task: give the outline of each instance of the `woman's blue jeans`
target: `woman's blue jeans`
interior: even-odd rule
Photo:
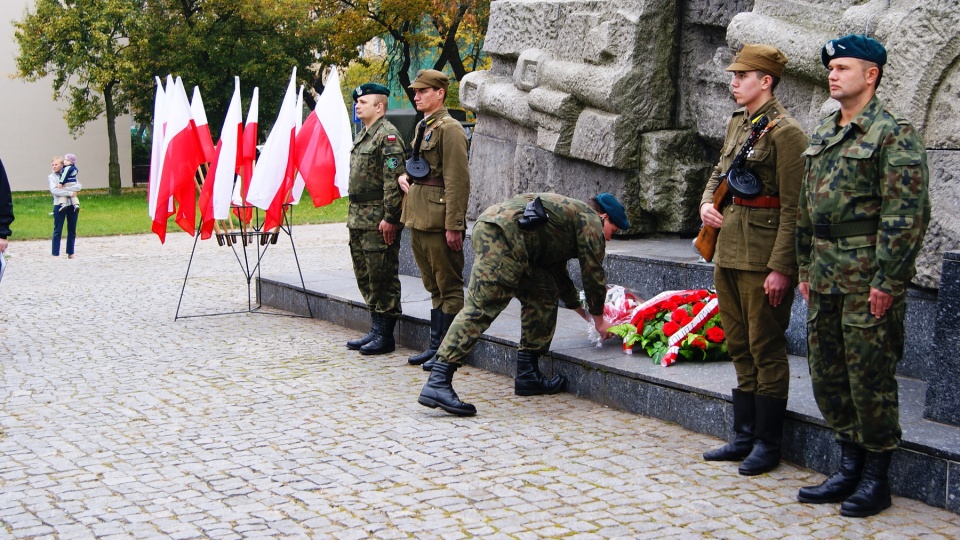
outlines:
[[[78,210],[74,207],[70,206],[65,208],[61,211],[60,207],[53,206],[54,220],[54,226],[52,240],[52,255],[59,256],[63,225],[65,220],[67,224],[67,238],[66,253],[70,255],[74,254],[74,250],[76,234],[76,228],[78,216]]]

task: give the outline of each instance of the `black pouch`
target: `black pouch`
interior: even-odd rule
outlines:
[[[518,225],[522,230],[527,230],[544,223],[548,222],[548,216],[542,204],[540,197],[537,197],[526,205],[522,216],[518,220]]]

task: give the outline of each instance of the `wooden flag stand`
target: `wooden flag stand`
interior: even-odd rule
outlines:
[[[247,310],[186,315],[179,315],[189,275],[200,234],[200,226],[198,225],[177,308],[175,319],[247,313],[252,313],[300,318],[313,318],[313,314],[296,250],[292,232],[292,205],[286,203],[283,208],[283,218],[281,224],[272,230],[263,230],[263,217],[259,208],[248,205],[231,205],[231,216],[236,210],[238,215],[252,211],[254,217],[249,224],[244,225],[241,219],[239,230],[233,228],[232,216],[226,229],[218,225],[215,228],[218,245],[230,247],[246,280],[247,286]],[[254,295],[254,278],[260,279],[261,264],[269,246],[277,243],[281,231],[289,237],[301,284],[301,288],[309,315],[263,311],[259,293]],[[256,246],[255,257],[252,247]]]

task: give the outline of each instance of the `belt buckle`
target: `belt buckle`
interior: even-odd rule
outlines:
[[[830,229],[831,223],[814,223],[814,236],[819,239],[831,239]]]

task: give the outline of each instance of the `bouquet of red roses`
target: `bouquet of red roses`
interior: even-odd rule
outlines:
[[[637,306],[629,322],[609,329],[622,337],[624,350],[629,353],[638,345],[656,362],[668,367],[680,359],[694,361],[728,360],[729,356],[725,341],[725,336],[720,323],[719,310],[716,294],[706,290],[667,291]]]

